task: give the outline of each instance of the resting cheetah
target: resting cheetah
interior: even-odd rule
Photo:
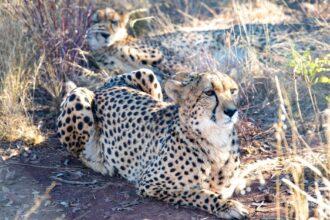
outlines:
[[[317,25],[297,24],[283,24],[271,25],[264,24],[236,25],[228,29],[201,31],[191,31],[187,32],[183,31],[146,37],[136,38],[129,34],[126,27],[129,19],[127,15],[121,15],[112,9],[106,8],[97,11],[94,16],[94,23],[87,32],[87,40],[96,63],[101,67],[113,73],[118,74],[124,72],[129,72],[135,69],[145,67],[152,67],[156,74],[166,78],[179,72],[194,71],[205,71],[209,66],[205,61],[205,57],[210,57],[217,62],[227,62],[224,54],[235,54],[235,58],[242,64],[250,52],[244,46],[249,45],[249,49],[253,48],[262,49],[268,44],[277,40],[276,35],[301,30],[311,31],[319,29]]]
[[[135,184],[140,195],[154,197],[167,202],[184,205],[194,206],[225,219],[244,219],[248,213],[241,203],[230,199],[238,183],[237,178],[240,164],[238,148],[238,141],[234,126],[238,118],[236,104],[238,85],[227,75],[212,73],[195,74],[183,82],[168,80],[165,84],[165,90],[174,103],[163,102],[159,83],[151,70],[141,69],[127,74],[116,76],[93,94],[85,88],[77,88],[71,91],[64,100],[61,106],[61,114],[58,119],[58,131],[61,142],[71,152],[79,157],[85,165],[103,174],[113,175],[116,171],[122,176]]]

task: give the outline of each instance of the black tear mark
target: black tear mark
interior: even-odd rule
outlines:
[[[216,108],[218,107],[219,103],[218,97],[217,96],[215,92],[214,95],[216,99],[216,104],[213,110],[212,109],[212,113],[211,120],[215,122],[216,124]]]

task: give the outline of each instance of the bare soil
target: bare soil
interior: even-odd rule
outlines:
[[[5,161],[0,161],[0,219],[20,219],[28,216],[32,219],[53,219],[57,218],[64,219],[217,219],[211,215],[190,207],[179,207],[149,198],[142,198],[136,195],[134,186],[119,176],[111,177],[101,175],[86,168],[76,159],[70,156],[61,146],[55,135],[51,134],[47,141],[41,145],[33,148],[25,148],[19,145],[3,143],[7,153],[11,150],[19,150],[21,154]],[[265,195],[259,191],[258,186],[254,185],[248,194],[234,196],[240,201],[247,205],[253,218],[263,218],[271,219],[275,218],[273,195]],[[262,189],[271,192],[266,186]],[[45,192],[51,187],[49,195]],[[34,209],[33,213],[29,214]]]

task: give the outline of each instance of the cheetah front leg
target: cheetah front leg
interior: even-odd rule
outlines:
[[[228,199],[222,199],[221,195],[211,191],[203,189],[177,190],[179,191],[165,191],[164,187],[154,186],[145,185],[139,187],[139,194],[154,197],[167,202],[175,204],[191,206],[197,207],[201,209],[217,216],[224,219],[246,219],[249,212],[245,209],[244,205],[237,201]]]

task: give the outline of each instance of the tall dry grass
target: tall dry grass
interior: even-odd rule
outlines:
[[[2,1],[0,5],[1,14],[0,15],[1,58],[0,62],[1,72],[1,110],[0,137],[5,140],[11,141],[18,140],[23,140],[29,143],[39,143],[42,139],[38,130],[32,123],[33,116],[30,110],[35,107],[32,102],[36,87],[41,87],[47,91],[51,98],[45,97],[51,111],[55,112],[58,108],[61,98],[62,80],[66,77],[79,79],[79,75],[88,64],[83,52],[85,45],[85,33],[90,21],[90,17],[92,13],[92,7],[90,2],[83,0],[75,1],[71,0],[49,1],[27,1],[15,0],[13,1]]]
[[[75,77],[81,73],[80,65],[87,66],[87,60],[84,55],[83,51],[85,48],[85,38],[86,30],[89,25],[92,12],[92,6],[90,1],[85,0],[73,1],[75,0],[45,1],[37,1],[21,1],[17,3],[9,3],[5,6],[10,14],[22,23],[26,29],[28,37],[35,43],[37,50],[36,56],[44,56],[44,61],[42,66],[43,70],[41,78],[43,85],[54,98],[58,97],[61,89],[60,83],[63,79],[65,75],[69,77]]]
[[[28,143],[37,144],[43,141],[43,137],[37,127],[33,125],[31,116],[28,112],[28,108],[32,106],[30,89],[34,87],[39,73],[40,62],[33,57],[35,53],[35,45],[30,39],[26,38],[22,30],[24,29],[22,24],[14,20],[3,11],[0,11],[0,39],[1,37],[0,46],[1,50],[0,55],[0,137],[2,140],[11,141],[22,140]]]

